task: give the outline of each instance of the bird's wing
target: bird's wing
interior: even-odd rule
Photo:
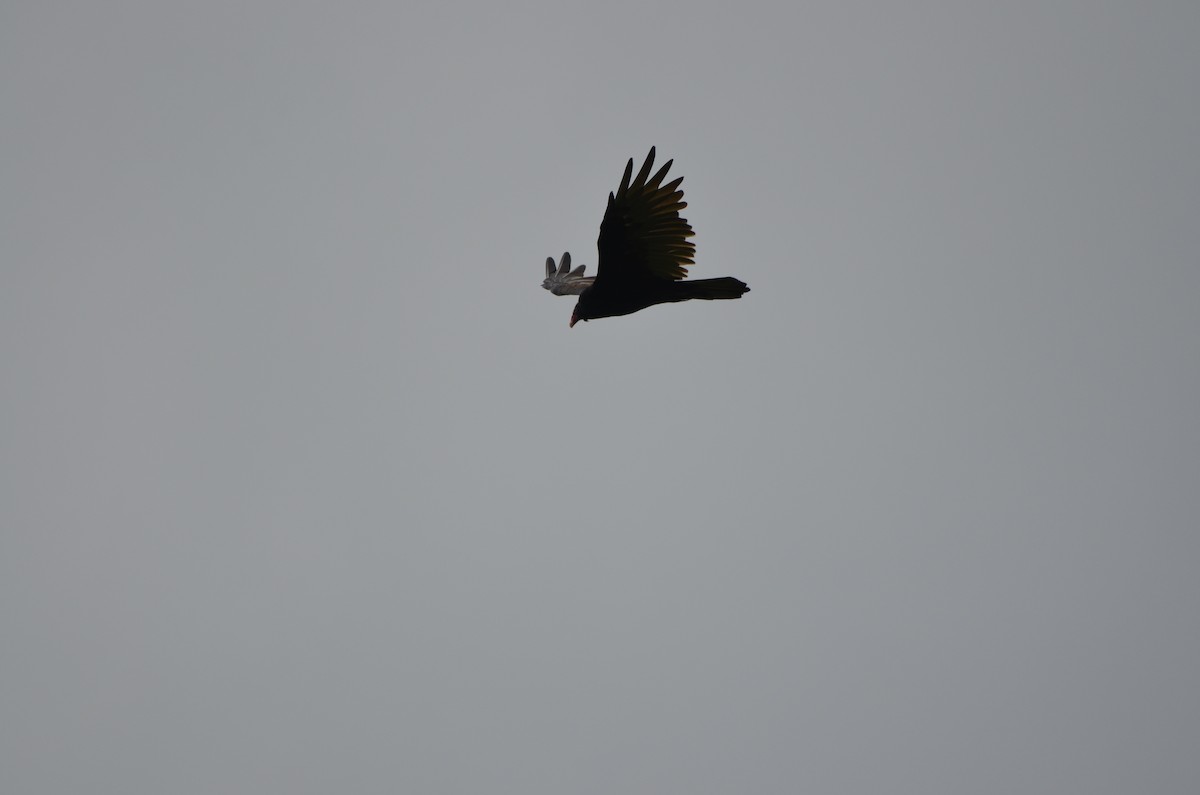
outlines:
[[[695,246],[688,239],[695,234],[687,221],[678,212],[687,206],[679,189],[682,176],[664,185],[663,181],[673,161],[668,161],[650,178],[656,150],[652,147],[643,166],[631,182],[633,160],[629,160],[618,190],[610,195],[598,240],[599,260],[597,278],[606,284],[630,280],[641,281],[649,278],[663,280],[678,280],[687,276],[687,266],[694,264]]]
[[[552,257],[546,259],[546,277],[543,282],[542,286],[556,295],[577,295],[592,284],[594,277],[583,276],[586,266],[581,265],[573,270],[570,269],[570,254],[565,251],[557,268]]]

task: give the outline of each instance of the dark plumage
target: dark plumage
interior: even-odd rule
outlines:
[[[633,161],[629,160],[618,190],[610,195],[597,242],[599,262],[594,282],[582,290],[570,322],[572,328],[577,321],[629,314],[656,304],[691,300],[737,299],[749,290],[746,284],[732,277],[684,281],[688,266],[694,264],[695,246],[687,239],[694,235],[692,228],[678,213],[685,207],[680,177],[664,185],[663,181],[673,161],[669,161],[650,177],[656,150],[652,147],[644,164],[632,181]]]

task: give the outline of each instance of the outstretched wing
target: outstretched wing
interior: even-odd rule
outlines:
[[[687,266],[694,264],[695,246],[688,239],[695,234],[687,221],[678,212],[687,206],[679,189],[682,176],[664,185],[663,180],[673,162],[669,160],[650,178],[656,150],[652,147],[644,164],[631,183],[633,160],[629,160],[618,190],[610,195],[598,240],[599,260],[597,278],[608,287],[617,282],[656,280],[675,281],[687,276]]]
[[[564,252],[560,264],[556,269],[553,258],[546,258],[546,277],[543,282],[542,286],[556,295],[577,295],[592,284],[594,277],[583,276],[586,266],[581,265],[573,270],[569,269],[571,261],[569,253]]]

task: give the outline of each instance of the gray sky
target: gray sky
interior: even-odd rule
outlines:
[[[1187,2],[658,3],[66,3],[6,2],[0,14],[0,790],[9,793],[1194,793],[1200,777],[1200,356],[1199,4]],[[738,276],[754,290],[739,302],[679,304],[566,328],[574,301],[539,289],[544,258],[568,250],[591,269],[606,195],[652,144],[682,174],[699,253],[693,277]]]

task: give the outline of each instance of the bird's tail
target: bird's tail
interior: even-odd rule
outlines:
[[[708,300],[737,299],[750,290],[744,282],[732,277],[715,278],[676,282],[673,286],[677,292],[677,301],[696,299]]]

